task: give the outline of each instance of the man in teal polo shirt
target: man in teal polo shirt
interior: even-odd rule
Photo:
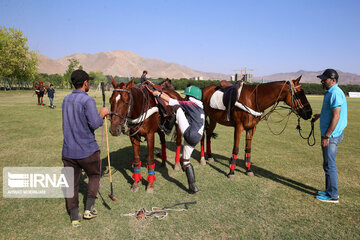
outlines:
[[[347,125],[347,104],[345,95],[338,85],[339,74],[333,69],[326,69],[322,75],[316,76],[321,79],[322,87],[327,90],[324,96],[321,114],[314,115],[314,120],[317,120],[320,116],[321,143],[323,158],[323,166],[325,173],[325,179],[326,187],[325,191],[318,191],[318,196],[315,197],[320,201],[327,202],[338,203],[339,201],[337,178],[336,156],[338,145],[343,138],[343,134],[344,130]]]

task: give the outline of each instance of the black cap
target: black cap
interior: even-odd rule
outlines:
[[[333,69],[327,69],[321,74],[323,75],[320,75],[316,76],[322,80],[325,80],[329,78],[332,79],[336,79],[336,81],[338,80],[339,76],[337,72]]]
[[[74,86],[81,85],[87,80],[93,80],[94,78],[89,76],[85,71],[79,69],[74,71],[73,71],[71,75],[71,80]]]

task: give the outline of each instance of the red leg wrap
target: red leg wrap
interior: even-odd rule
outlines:
[[[201,150],[200,155],[201,157],[205,157],[204,146],[204,141],[201,141]]]
[[[132,178],[133,178],[135,182],[139,182],[142,178],[140,171],[140,170],[138,171],[140,172],[134,172],[132,176]],[[133,162],[134,170],[135,171],[136,171],[135,166],[136,168],[140,169],[141,166],[141,161],[140,161],[137,163]]]
[[[176,150],[176,154],[175,161],[176,163],[180,162],[180,156],[181,146],[177,146]]]
[[[152,182],[156,181],[155,172],[154,173],[155,164],[151,164],[153,165],[147,165],[148,172],[147,181],[150,183],[154,183]]]
[[[135,182],[139,182],[142,178],[141,174],[139,173],[133,173],[132,178],[133,178]]]
[[[237,160],[235,159],[237,159],[237,155],[233,154],[232,155],[233,159]]]
[[[250,162],[246,162],[246,167],[249,168],[250,168],[251,164]]]
[[[230,169],[233,170],[237,167],[236,166],[235,164],[230,164]]]

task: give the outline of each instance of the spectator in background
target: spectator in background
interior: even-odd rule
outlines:
[[[49,107],[53,109],[53,107],[54,109],[53,100],[55,96],[55,90],[52,83],[51,85],[50,83],[50,87],[47,91],[48,96],[50,101],[50,105]]]

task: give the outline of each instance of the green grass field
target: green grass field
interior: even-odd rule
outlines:
[[[198,145],[192,156],[199,192],[194,195],[187,194],[187,180],[183,171],[177,172],[172,170],[175,154],[175,145],[168,136],[168,169],[159,169],[160,158],[156,158],[156,171],[155,194],[145,194],[145,181],[137,193],[130,192],[132,169],[132,149],[128,137],[122,135],[118,137],[109,137],[114,190],[119,202],[113,202],[106,196],[109,192],[109,179],[107,175],[102,178],[101,192],[112,209],[108,210],[102,203],[101,199],[97,200],[98,217],[90,221],[82,221],[81,228],[72,228],[66,211],[64,199],[13,199],[0,197],[0,239],[66,239],[70,238],[91,239],[360,239],[360,233],[360,143],[359,139],[360,120],[360,99],[348,99],[349,122],[343,141],[339,147],[337,160],[340,204],[323,203],[314,199],[316,190],[324,188],[324,178],[320,143],[319,122],[315,124],[316,145],[311,147],[301,138],[296,130],[297,119],[293,114],[283,135],[275,136],[269,131],[266,122],[259,122],[252,146],[252,158],[254,177],[247,177],[243,167],[244,133],[241,140],[238,164],[235,179],[230,181],[225,175],[229,172],[228,160],[231,155],[233,140],[233,129],[218,125],[215,131],[218,135],[212,146],[215,162],[204,166],[200,166],[200,146]],[[61,167],[62,133],[61,106],[62,99],[71,91],[59,90],[55,98],[56,109],[36,105],[37,100],[32,91],[18,91],[0,92],[0,168],[17,166],[28,167]],[[154,218],[138,220],[134,217],[124,217],[119,214],[132,213],[141,208],[162,207],[189,201],[197,201],[197,205],[190,205],[188,211],[178,212],[170,211],[166,219],[160,220]],[[314,113],[320,113],[322,96],[308,96]],[[85,207],[82,203],[87,180],[84,175],[80,196],[80,211]],[[147,145],[143,143],[141,149],[141,160],[145,162]],[[95,98],[99,107],[102,101],[100,93],[89,92]],[[309,132],[309,121],[301,121],[304,132]],[[102,133],[101,128],[96,131],[96,137],[100,146]],[[282,125],[270,124],[274,131],[281,130]],[[159,138],[156,137],[156,152],[160,152]],[[106,149],[104,145],[102,156],[106,165]],[[146,180],[147,171],[143,164],[142,175]],[[46,96],[45,103],[50,103]]]

